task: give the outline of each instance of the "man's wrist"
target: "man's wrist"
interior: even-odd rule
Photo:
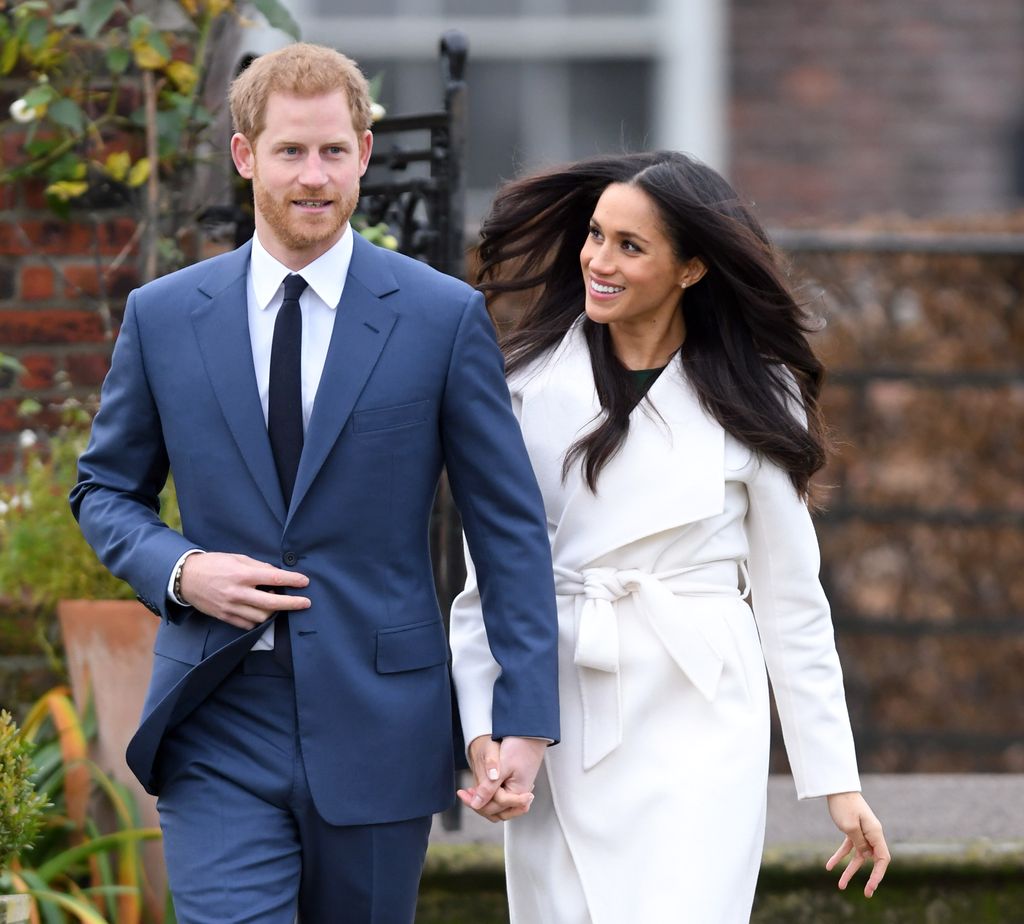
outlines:
[[[185,552],[178,560],[172,572],[171,578],[168,589],[168,595],[171,601],[181,606],[188,606],[189,604],[184,598],[181,592],[181,581],[185,562],[192,554],[200,554],[204,550],[198,549],[192,549]]]

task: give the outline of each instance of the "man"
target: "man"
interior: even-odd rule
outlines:
[[[372,247],[348,227],[372,148],[368,86],[353,62],[329,48],[297,44],[257,59],[231,86],[232,156],[239,173],[253,183],[257,232],[244,247],[148,284],[131,294],[71,506],[85,534],[104,562],[161,618],[149,694],[127,757],[134,773],[158,798],[170,881],[179,922],[292,924],[297,906],[303,924],[412,921],[431,815],[453,801],[453,734],[447,644],[435,597],[427,539],[429,515],[439,473],[446,466],[484,594],[487,630],[502,673],[494,686],[494,736],[502,745],[479,801],[504,807],[506,818],[525,809],[546,741],[557,739],[556,624],[549,552],[542,503],[508,399],[501,359],[479,293],[412,260]],[[157,495],[171,469],[182,515],[183,536],[157,519]]]

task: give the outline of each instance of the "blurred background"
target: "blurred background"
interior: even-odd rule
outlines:
[[[461,240],[470,246],[498,183],[525,171],[598,152],[664,147],[691,152],[720,169],[755,207],[780,247],[801,296],[825,324],[814,339],[831,372],[825,400],[840,452],[820,480],[823,578],[830,593],[863,768],[868,771],[1023,771],[1024,752],[1024,212],[1024,6],[1017,0],[771,0],[292,0],[287,6],[306,39],[339,47],[379,81],[378,98],[392,117],[444,108],[438,37],[454,27],[468,37],[464,160],[465,209]],[[120,200],[73,199],[56,210],[45,181],[29,178],[0,185],[0,419],[0,474],[9,481],[27,477],[43,436],[62,425],[58,407],[69,399],[86,406],[99,391],[127,292],[152,273],[139,255],[152,223],[138,207],[143,185]],[[207,207],[231,199],[222,98],[229,80],[250,57],[291,40],[251,8],[224,3],[230,27],[210,32],[202,99],[210,110],[210,132],[196,149],[205,159],[199,180],[161,151],[161,182],[201,190]],[[60,661],[38,647],[40,634],[59,649],[53,629],[37,625],[54,604],[37,590],[54,573],[83,567],[41,567],[29,583],[9,530],[0,540],[0,604],[0,702],[22,704],[52,681]],[[204,252],[195,215],[183,217],[165,257]],[[4,111],[34,84],[33,70],[17,65],[0,77]],[[4,171],[24,158],[25,125],[4,122]],[[160,16],[190,11],[195,3],[136,3]],[[38,563],[41,548],[63,548],[46,532],[24,541]],[[129,138],[121,147],[137,159],[140,139]],[[16,24],[15,6],[0,4],[5,20]]]
[[[346,0],[293,0],[290,6],[305,35],[348,51],[371,74],[383,74],[382,102],[397,113],[436,105],[436,38],[445,28],[458,27],[470,42],[469,211],[471,223],[484,212],[496,183],[525,169],[600,152],[664,146],[692,152],[725,173],[754,201],[768,224],[847,221],[886,211],[916,216],[961,215],[1013,209],[1024,199],[1024,8],[1013,0],[978,0],[970,5],[947,0],[870,0],[851,4],[830,0]]]
[[[305,35],[341,48],[381,81],[380,101],[394,114],[438,106],[437,35],[455,26],[469,37],[466,237],[470,242],[498,183],[525,171],[600,152],[663,147],[689,151],[721,170],[756,208],[791,262],[794,284],[825,324],[815,342],[831,371],[825,405],[840,451],[820,480],[823,577],[832,602],[862,765],[866,771],[1024,771],[1024,218],[1018,210],[1024,201],[1024,5],[1014,0],[867,0],[388,0],[293,0],[291,7]],[[786,767],[780,748],[773,766]]]
[[[224,97],[228,83],[251,58],[301,36],[339,49],[360,62],[385,110],[359,210],[361,232],[459,275],[498,184],[523,172],[601,152],[670,147],[694,154],[724,173],[765,222],[800,297],[821,323],[813,342],[830,371],[823,402],[839,451],[817,481],[823,581],[831,601],[861,765],[898,853],[887,910],[855,920],[1004,921],[1024,919],[1019,812],[1024,753],[1024,8],[1020,0],[295,0],[35,0],[0,2],[0,117],[0,208],[0,703],[36,729],[36,763],[55,773],[52,829],[74,845],[109,825],[110,805],[95,829],[80,787],[75,810],[59,793],[61,779],[86,748],[102,770],[131,786],[122,755],[140,709],[156,623],[86,548],[65,504],[129,292],[150,278],[227,247],[251,234],[250,192],[232,178]],[[821,848],[796,856],[774,848],[808,842],[807,829],[770,830],[761,886],[780,897],[759,910],[758,924],[852,920],[854,895],[834,913],[821,906]],[[488,877],[493,918],[473,909],[464,920],[504,920],[500,849],[485,856],[454,854],[429,868],[425,898]],[[442,606],[459,586],[460,543],[454,519],[435,519]],[[162,917],[160,846],[151,842],[141,883],[148,922]],[[439,58],[439,38],[456,28],[468,41],[468,63]],[[774,780],[772,819],[792,817],[792,792]],[[46,841],[34,853],[41,863],[67,844]],[[786,760],[776,728],[773,771],[786,771]],[[445,898],[430,921],[456,924]],[[76,709],[57,684],[72,679]],[[901,875],[906,914],[892,895]],[[96,873],[81,869],[70,891]],[[135,791],[146,820],[153,806]],[[938,855],[936,842],[962,840]],[[173,492],[164,507],[175,525]]]

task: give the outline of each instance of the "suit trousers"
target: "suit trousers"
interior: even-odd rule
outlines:
[[[417,893],[432,817],[358,827],[328,825],[318,814],[308,788],[297,732],[293,681],[268,654],[259,652],[251,654],[191,713],[165,736],[158,757],[158,772],[162,783],[158,803],[168,875],[179,924],[293,924],[297,910],[301,924],[410,924],[414,921]]]

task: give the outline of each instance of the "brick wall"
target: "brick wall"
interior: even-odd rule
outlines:
[[[848,221],[867,214],[897,211],[916,216],[1004,210],[1024,203],[1024,9],[1019,0],[876,0],[775,0],[735,0],[730,4],[732,105],[731,116],[732,178],[743,193],[757,202],[762,217],[771,223]]]
[[[19,466],[19,432],[29,426],[53,422],[48,412],[30,420],[19,417],[18,408],[25,397],[34,397],[47,406],[70,396],[82,398],[97,394],[107,367],[126,295],[139,282],[139,272],[131,247],[136,224],[130,216],[95,212],[65,222],[49,213],[33,189],[7,189],[7,205],[0,218],[0,351],[16,359],[25,368],[21,374],[0,376],[0,475],[9,474]],[[120,256],[123,261],[113,269],[112,264]]]

